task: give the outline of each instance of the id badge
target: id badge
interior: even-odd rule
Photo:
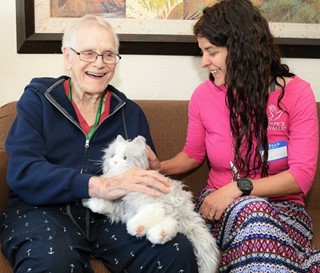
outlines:
[[[269,143],[268,149],[269,147],[268,154],[268,162],[270,162],[283,159],[288,157],[287,146],[287,142],[285,141],[281,141],[277,142]]]

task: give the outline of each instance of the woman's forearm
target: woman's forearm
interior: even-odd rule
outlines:
[[[200,164],[195,160],[187,155],[186,153],[182,152],[181,152],[177,154],[177,155],[170,159],[163,161],[160,162],[160,167],[159,171],[164,174],[167,175],[173,175],[178,174],[185,173],[192,170],[197,168]]]

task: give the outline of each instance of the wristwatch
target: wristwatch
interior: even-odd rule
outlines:
[[[251,180],[247,178],[239,178],[237,181],[237,185],[239,190],[242,192],[242,196],[245,196],[250,195],[251,192],[253,188],[253,184]]]

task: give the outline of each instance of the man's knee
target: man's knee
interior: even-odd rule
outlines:
[[[18,250],[14,264],[15,272],[42,272],[49,272],[53,273],[70,272],[85,273],[92,272],[89,261],[89,259],[86,255],[82,254],[71,247],[68,249],[62,249],[44,246],[40,243],[38,244],[34,244],[22,247]]]

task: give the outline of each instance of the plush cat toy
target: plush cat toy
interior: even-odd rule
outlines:
[[[194,206],[191,192],[184,190],[183,185],[180,181],[170,179],[171,185],[171,191],[156,198],[150,196],[139,192],[133,192],[117,200],[113,201],[97,198],[83,199],[83,205],[89,208],[94,212],[108,215],[111,221],[125,223],[129,234],[140,237],[145,236],[152,244],[163,244],[175,237],[178,232],[184,234],[190,241],[193,245],[199,268],[199,273],[213,273],[217,270],[219,258],[219,252],[215,240],[206,226],[205,222],[198,213],[194,212]],[[110,177],[120,174],[134,167],[149,169],[147,154],[147,148],[145,138],[140,135],[131,141],[125,140],[122,136],[118,136],[104,151],[103,162],[103,177]]]

